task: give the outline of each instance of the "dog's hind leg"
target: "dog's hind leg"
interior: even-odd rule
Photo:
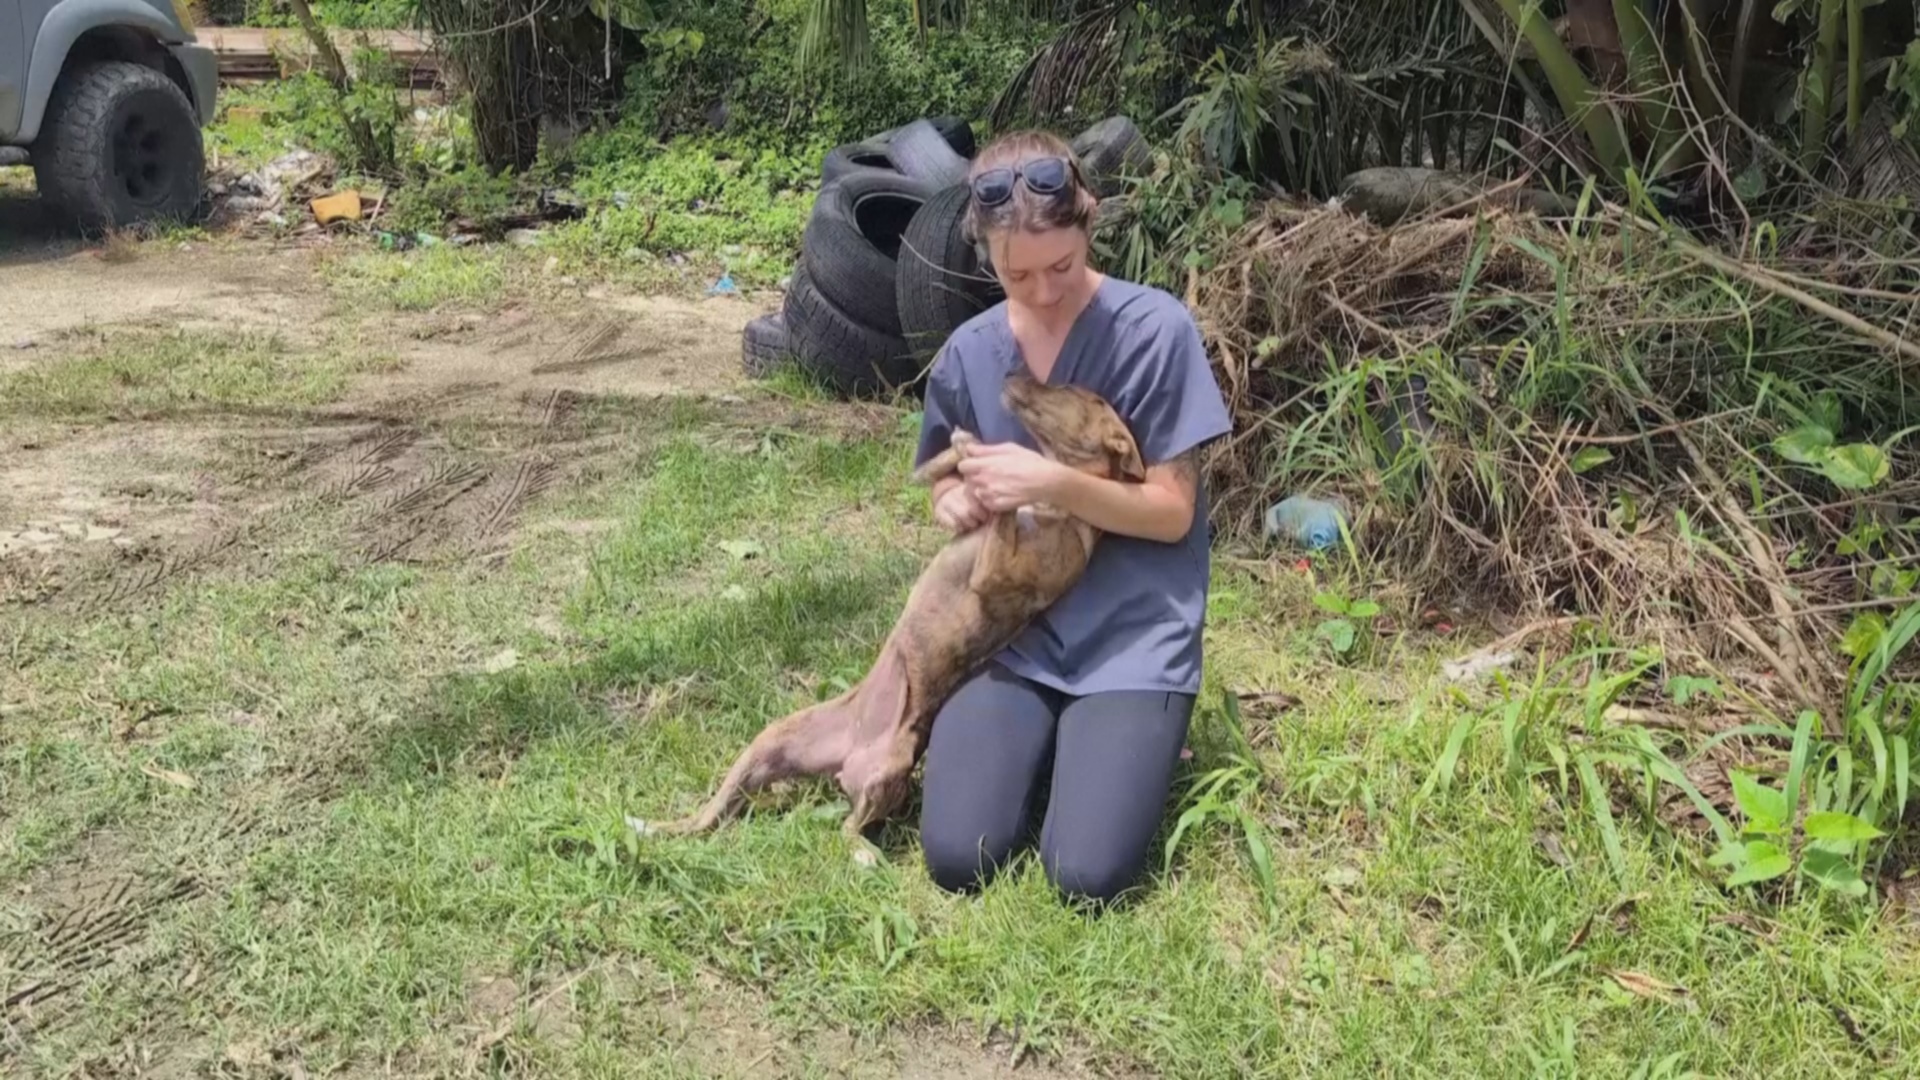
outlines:
[[[804,775],[829,775],[838,771],[850,746],[850,723],[857,714],[854,705],[859,686],[850,692],[799,711],[765,727],[736,760],[714,794],[698,812],[675,821],[635,825],[645,832],[679,836],[706,832],[736,815],[745,805],[750,795],[781,780]]]

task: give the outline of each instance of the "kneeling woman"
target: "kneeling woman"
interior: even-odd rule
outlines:
[[[984,443],[931,492],[936,520],[958,534],[977,527],[993,513],[1044,500],[1105,530],[1081,582],[950,700],[935,721],[925,759],[922,840],[930,875],[954,891],[984,885],[1027,839],[1042,790],[1047,804],[1039,832],[1039,857],[1050,880],[1069,897],[1107,902],[1138,882],[1162,817],[1200,682],[1210,564],[1206,501],[1194,455],[1231,426],[1194,319],[1181,302],[1164,291],[1107,277],[1088,265],[1094,199],[1067,144],[1051,134],[1016,131],[982,149],[970,170],[969,227],[985,241],[1006,299],[953,332],[930,371],[917,464],[943,451],[956,427],[976,434]],[[1042,382],[1076,384],[1106,397],[1130,426],[1148,467],[1145,484],[1097,479],[1045,460],[999,401],[1001,384],[1021,364]]]

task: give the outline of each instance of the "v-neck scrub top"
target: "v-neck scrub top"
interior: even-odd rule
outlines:
[[[1108,533],[1100,537],[1082,579],[1034,622],[997,658],[1009,671],[1072,695],[1125,690],[1197,694],[1201,683],[1202,641],[1210,576],[1208,498],[1201,483],[1193,522],[1184,538],[1168,543]],[[1185,305],[1164,290],[1106,277],[1069,331],[1047,382],[1082,386],[1106,399],[1129,426],[1148,466],[1159,465],[1231,431],[1230,418],[1195,322]],[[955,429],[965,429],[988,443],[1013,442],[1037,450],[1031,436],[999,400],[1005,378],[1025,365],[1002,303],[975,316],[952,333],[929,370],[916,466],[945,450]]]

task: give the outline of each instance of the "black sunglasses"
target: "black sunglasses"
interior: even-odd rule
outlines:
[[[1057,195],[1071,187],[1076,173],[1071,162],[1063,157],[1043,157],[1030,160],[1018,166],[998,167],[985,170],[970,180],[973,199],[984,207],[994,207],[1006,202],[1012,197],[1015,182],[1023,182],[1030,191],[1043,196]]]

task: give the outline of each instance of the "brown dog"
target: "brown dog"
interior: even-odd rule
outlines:
[[[1036,506],[996,515],[990,523],[950,541],[923,571],[868,676],[845,694],[800,710],[765,727],[739,757],[712,798],[695,815],[665,824],[632,823],[639,831],[686,834],[705,832],[741,810],[748,795],[780,780],[807,775],[833,775],[852,804],[842,832],[859,844],[855,858],[870,864],[878,855],[862,836],[868,826],[892,816],[906,800],[912,774],[925,747],[935,715],[949,696],[1080,578],[1100,531],[1052,507]],[[1075,386],[1046,386],[1021,372],[1008,379],[1001,399],[1032,436],[1045,457],[1103,478],[1143,481],[1146,473],[1136,442],[1119,415],[1099,396]],[[956,430],[949,448],[914,472],[914,482],[929,485],[952,473],[976,437]]]

